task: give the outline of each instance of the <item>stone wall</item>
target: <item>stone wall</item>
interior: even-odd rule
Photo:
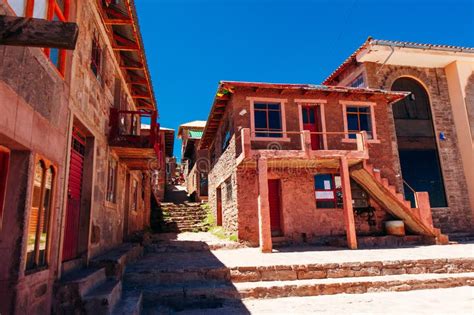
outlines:
[[[435,133],[444,132],[447,140],[441,141],[437,138],[438,149],[447,198],[448,208],[432,208],[434,225],[441,228],[444,233],[465,232],[471,232],[471,214],[466,186],[466,181],[463,170],[457,139],[451,108],[446,77],[444,69],[438,68],[421,68],[386,65],[380,70],[380,65],[373,63],[366,63],[366,68],[368,80],[368,86],[374,88],[381,88],[389,90],[396,79],[400,77],[407,76],[416,79],[426,88],[430,98]],[[386,127],[393,135],[392,139],[393,155],[397,154],[398,150],[396,141],[395,128],[392,111],[388,107],[388,116],[390,120]]]

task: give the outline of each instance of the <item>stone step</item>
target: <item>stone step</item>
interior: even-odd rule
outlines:
[[[124,274],[124,280],[130,285],[134,285],[138,286],[143,285],[154,285],[176,283],[183,283],[191,281],[208,281],[219,280],[221,281],[230,280],[230,273],[228,269],[224,267],[220,268],[200,268],[175,271],[177,270],[172,270],[168,271],[164,270],[147,270],[147,272],[132,272]]]
[[[185,241],[159,241],[146,245],[146,251],[150,253],[150,252],[157,253],[180,253],[201,252],[209,252],[210,250],[209,246],[205,242]]]
[[[156,285],[143,288],[143,292],[144,308],[148,309],[152,309],[160,304],[160,308],[164,306],[171,309],[171,313],[188,309],[213,308],[221,307],[228,300],[234,300],[239,298],[239,293],[230,282],[214,281],[193,281],[195,282],[179,283],[165,286]]]
[[[410,260],[388,261],[359,262],[331,263],[296,265],[264,266],[251,266],[235,267],[230,269],[231,281],[235,283],[242,282],[299,280],[310,279],[338,278],[376,276],[411,274],[459,273],[474,272],[474,259],[468,258],[455,258],[451,259],[432,259]]]
[[[425,289],[444,288],[463,286],[474,286],[474,273],[461,273],[459,274],[434,274],[392,275],[373,277],[346,278],[328,279],[317,279],[285,281],[274,281],[252,282],[236,283],[235,287],[238,291],[241,298],[273,298],[295,296],[310,296],[340,294],[342,293],[349,294],[388,291],[404,291]]]
[[[83,299],[84,307],[86,314],[90,314],[107,315],[112,314],[115,307],[118,303],[120,299],[122,291],[122,282],[114,279],[111,279],[98,286],[85,295]]]
[[[127,264],[135,262],[137,259],[143,255],[143,248],[140,244],[132,243],[125,243],[120,246],[104,254],[94,258],[90,262],[91,266],[100,268],[104,267],[106,269],[106,273],[107,277],[112,278],[119,280],[121,279],[124,271]]]
[[[113,311],[113,315],[140,315],[142,312],[143,295],[141,291],[133,290],[126,290],[126,289],[122,292],[122,296],[119,302]]]
[[[56,284],[58,287],[58,293],[61,294],[61,291],[67,291],[76,293],[80,296],[84,296],[90,290],[100,284],[106,282],[106,272],[105,268],[88,268],[86,269],[81,269],[70,273],[62,277],[62,279]]]

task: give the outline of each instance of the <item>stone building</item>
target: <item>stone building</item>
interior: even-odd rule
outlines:
[[[217,224],[238,235],[239,239],[261,247],[262,251],[270,251],[273,243],[282,241],[324,243],[342,238],[350,248],[357,248],[358,237],[385,235],[384,222],[396,219],[403,220],[408,233],[418,235],[420,241],[444,243],[448,240],[432,223],[427,192],[416,192],[413,202],[406,200],[397,185],[399,178],[396,149],[393,145],[394,130],[387,128],[391,119],[390,105],[404,99],[409,93],[371,89],[289,84],[278,84],[222,81],[219,86],[198,150],[208,150],[209,164],[209,203],[216,215]]]
[[[189,196],[198,201],[207,199],[208,193],[208,180],[207,175],[208,169],[207,156],[207,152],[198,149],[206,121],[192,121],[179,126],[178,133],[178,138],[182,140],[181,150],[181,154],[183,169],[183,174],[185,178],[185,182]]]
[[[0,46],[0,187],[0,314],[50,314],[52,306],[53,284],[69,273],[88,265],[91,259],[119,245],[132,234],[148,226],[150,217],[151,179],[150,164],[160,156],[156,106],[133,1],[55,0],[0,0],[0,14],[34,17],[44,19],[76,22],[80,29],[75,51],[26,47]],[[147,133],[142,133],[140,122],[144,115],[151,120],[151,126]]]
[[[398,91],[408,91],[412,93],[409,97],[388,108],[389,119],[386,127],[392,131],[393,136],[390,140],[395,157],[394,170],[401,175],[396,183],[400,190],[404,184],[404,193],[410,195],[410,189],[429,191],[434,223],[445,231],[451,233],[473,233],[474,193],[474,49],[444,45],[432,45],[373,39],[369,38],[330,75],[322,84],[329,85],[364,87]]]

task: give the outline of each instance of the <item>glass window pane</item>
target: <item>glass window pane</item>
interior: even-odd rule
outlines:
[[[358,120],[358,116],[355,114],[348,114],[347,116],[348,130],[350,131],[359,130]]]
[[[360,130],[371,131],[371,120],[370,115],[360,115]]]
[[[43,209],[41,212],[40,223],[40,239],[39,246],[40,256],[39,265],[45,265],[47,262],[46,256],[48,239],[48,230],[49,222],[51,207],[52,196],[53,180],[53,172],[50,167],[46,172],[44,196]]]
[[[267,107],[267,105],[262,103],[255,103],[254,106],[255,109],[266,109]]]
[[[368,107],[359,107],[358,109],[360,113],[370,113],[370,108]]]
[[[315,176],[315,189],[320,190],[329,190],[333,189],[332,184],[332,175],[330,174],[319,174]]]
[[[33,17],[37,18],[46,19],[47,15],[47,0],[35,0],[34,2],[33,13]]]
[[[255,128],[268,128],[267,123],[266,111],[255,111],[255,116],[254,114],[255,120]]]
[[[302,111],[303,119],[303,123],[306,124],[309,122],[308,117],[308,112],[306,108],[303,108]]]
[[[358,108],[356,107],[347,107],[346,110],[347,112],[356,113],[358,112]]]
[[[38,225],[40,204],[41,194],[41,187],[43,178],[44,170],[43,164],[39,161],[36,165],[35,170],[33,188],[33,192],[32,205],[29,218],[28,225],[27,248],[27,261],[26,268],[29,269],[35,267],[35,248],[37,229]]]
[[[280,110],[280,104],[268,104],[268,109],[273,110]]]
[[[309,122],[312,124],[316,123],[315,122],[315,116],[314,107],[311,107],[309,111]]]
[[[57,49],[51,48],[50,51],[50,59],[53,64],[58,68],[59,68],[59,50]]]
[[[26,0],[9,0],[8,3],[13,10],[17,16],[24,16],[25,14]]]
[[[269,114],[269,129],[280,130],[281,130],[282,125],[281,123],[281,119],[280,112],[278,111],[270,111]]]

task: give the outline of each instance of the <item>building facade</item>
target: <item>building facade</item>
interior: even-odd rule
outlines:
[[[271,250],[272,244],[283,238],[292,242],[324,243],[332,238],[346,237],[349,248],[357,248],[357,236],[385,236],[384,222],[396,219],[404,220],[408,233],[422,235],[434,242],[444,243],[448,240],[432,225],[428,196],[426,192],[415,192],[416,199],[413,203],[405,199],[396,186],[399,176],[395,168],[397,156],[392,145],[393,131],[385,127],[389,121],[391,104],[407,97],[407,93],[368,89],[331,87],[308,85],[235,82],[223,81],[220,85],[199,146],[199,150],[208,150],[210,164],[209,177],[209,203],[216,216],[217,224],[223,226],[228,232],[237,234],[239,239],[261,247],[263,251]]]
[[[474,193],[474,96],[474,49],[470,48],[379,40],[370,38],[324,81],[325,85],[354,86],[412,92],[411,96],[392,106],[387,127],[393,131],[394,136],[391,141],[398,161],[394,166],[401,175],[398,184],[400,188],[405,180],[405,194],[409,193],[408,185],[415,189],[429,191],[434,221],[445,231],[451,233],[473,233]]]
[[[74,22],[79,26],[79,35],[75,50],[70,51],[48,48],[0,46],[0,106],[3,113],[0,122],[0,252],[2,259],[0,273],[0,314],[51,314],[54,282],[60,280],[63,275],[86,266],[91,259],[120,244],[131,235],[149,225],[151,189],[150,163],[160,155],[156,107],[137,21],[133,1],[90,1],[2,0],[0,4],[0,14],[13,15]],[[152,119],[151,129],[147,135],[143,134],[139,123],[144,115]]]
[[[188,194],[192,199],[198,201],[207,200],[208,194],[208,172],[209,166],[207,162],[207,152],[199,149],[199,145],[206,122],[207,121],[192,121],[179,126],[178,133],[178,138],[182,140],[181,153],[181,161],[183,168],[183,173]]]

